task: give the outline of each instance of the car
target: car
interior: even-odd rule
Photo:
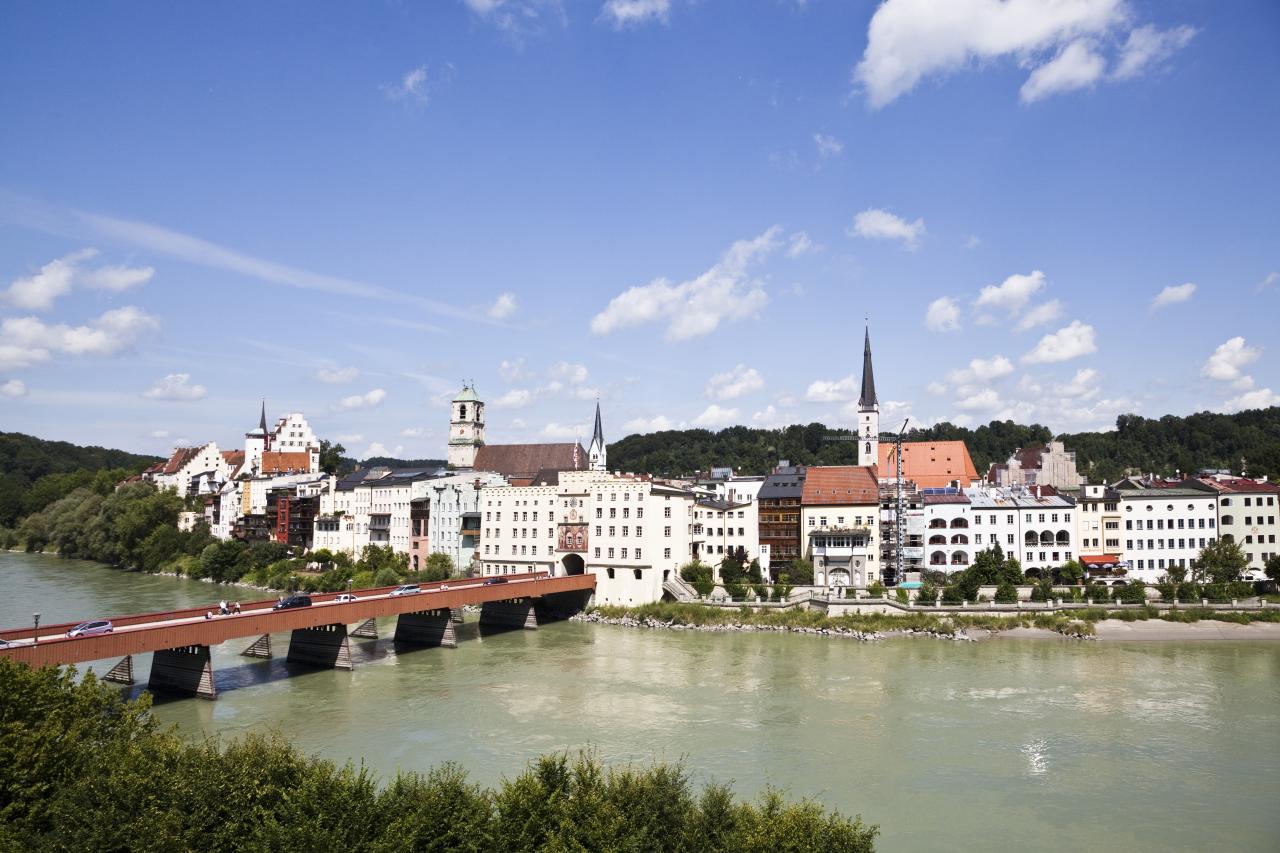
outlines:
[[[504,584],[508,582],[508,578],[501,576],[493,577],[484,580],[482,585],[487,586],[491,585]]]
[[[113,632],[113,626],[110,621],[102,620],[83,622],[67,631],[66,636],[69,638],[75,638],[100,635]]]
[[[359,597],[352,593],[341,593],[334,600],[335,603],[350,603],[358,601]]]
[[[403,584],[390,592],[389,595],[395,597],[418,594],[422,591],[418,584]]]
[[[282,599],[275,604],[272,609],[276,610],[291,609],[303,607],[308,607],[312,605],[312,599],[307,595],[292,595]]]
[[[0,649],[18,645],[16,644],[18,643],[3,639],[0,639]]]

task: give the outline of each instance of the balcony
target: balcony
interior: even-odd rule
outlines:
[[[370,514],[369,529],[371,533],[375,531],[389,531],[391,524],[391,518],[390,514]]]

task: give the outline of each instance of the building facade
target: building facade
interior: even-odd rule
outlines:
[[[829,588],[864,587],[882,580],[878,556],[879,498],[874,468],[863,466],[828,466],[807,468],[801,498],[801,524],[803,553],[813,563],[814,585]]]
[[[783,460],[764,481],[758,494],[759,543],[767,548],[770,556],[769,575],[775,580],[788,569],[794,560],[803,557],[801,529],[801,501],[806,470],[803,466],[792,466]]]
[[[450,467],[456,469],[469,469],[474,467],[477,453],[484,444],[484,403],[480,399],[472,386],[466,384],[452,402],[448,444],[447,461]]]
[[[1124,550],[1129,576],[1151,584],[1160,581],[1169,568],[1176,567],[1190,570],[1201,549],[1218,538],[1218,500],[1215,494],[1198,489],[1186,488],[1143,487],[1130,481],[1121,481],[1117,486],[1124,525],[1123,532]]]

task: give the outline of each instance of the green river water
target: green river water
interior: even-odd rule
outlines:
[[[976,644],[911,638],[869,643],[795,635],[653,631],[563,622],[540,629],[480,637],[470,616],[456,648],[396,652],[389,641],[353,641],[354,672],[302,670],[285,665],[286,634],[274,637],[275,661],[240,658],[242,642],[213,649],[218,699],[159,702],[155,714],[188,734],[233,737],[254,729],[277,729],[308,753],[365,764],[384,775],[454,760],[486,784],[519,772],[533,755],[592,747],[608,762],[682,760],[695,779],[729,781],[744,795],[772,785],[882,825],[881,850],[1280,850],[1280,643],[1142,643],[1136,644],[1000,639]],[[0,553],[0,626],[26,625],[37,610],[44,624],[264,596],[249,590],[123,572],[55,557]],[[134,668],[144,684],[149,656],[138,656]]]

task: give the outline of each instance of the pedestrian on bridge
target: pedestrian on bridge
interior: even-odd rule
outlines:
[[[228,615],[228,611],[227,602],[224,600],[220,600],[219,607],[219,615]]]
[[[236,601],[233,606],[233,611],[236,615],[240,615],[242,611],[240,602]]]

